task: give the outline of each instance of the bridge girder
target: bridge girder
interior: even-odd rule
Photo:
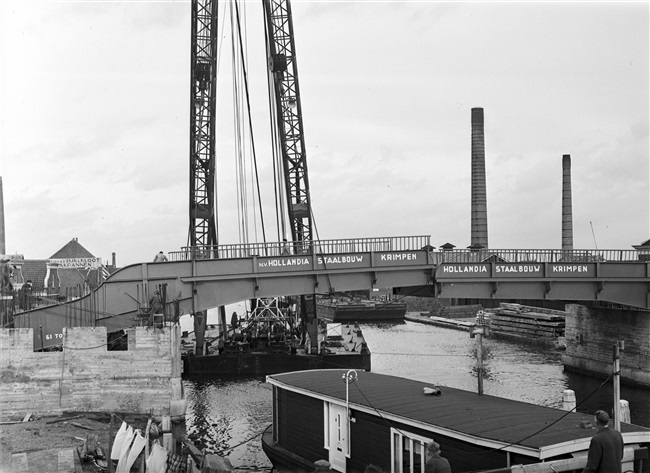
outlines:
[[[523,299],[582,301],[606,301],[644,309],[650,308],[650,262],[613,262],[581,263],[578,267],[557,263],[535,263],[532,270],[518,271],[523,265],[511,263],[438,263],[428,250],[404,250],[335,254],[319,254],[182,261],[137,264],[125,267],[115,273],[90,295],[67,303],[44,307],[15,316],[15,327],[32,327],[37,337],[39,327],[44,327],[44,336],[52,334],[53,346],[64,326],[94,325],[105,326],[111,331],[127,328],[137,324],[138,309],[159,286],[166,284],[167,302],[177,301],[182,313],[191,313],[193,297],[196,310],[206,310],[249,299],[282,295],[325,294],[341,291],[391,287],[398,294],[450,298]]]

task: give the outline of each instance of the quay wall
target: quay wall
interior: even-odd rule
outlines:
[[[76,327],[63,329],[63,351],[35,352],[32,328],[10,329],[0,329],[1,364],[0,369],[0,410],[3,420],[29,413],[60,413],[64,411],[97,412],[122,412],[161,415],[184,416],[186,403],[183,396],[181,380],[180,327],[176,325],[161,328],[139,327],[127,330],[128,350],[107,350],[107,332],[105,327]]]
[[[613,345],[619,340],[624,341],[624,348],[620,350],[621,381],[627,384],[650,388],[650,312],[618,309],[590,308],[575,304],[567,304],[565,332],[566,340],[566,351],[563,357],[564,370],[593,375],[610,375],[613,371]]]

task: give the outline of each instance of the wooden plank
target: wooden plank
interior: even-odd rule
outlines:
[[[168,415],[163,415],[162,418],[163,446],[165,448],[169,451],[173,452],[175,451],[173,437],[171,431],[172,428],[171,423],[171,417]]]
[[[550,321],[552,322],[559,321],[564,321],[566,317],[565,316],[551,315],[546,314],[537,312],[527,312],[525,313],[507,310],[496,310],[493,316],[504,316],[517,317],[523,319],[530,319]]]
[[[76,427],[88,430],[95,430],[92,428],[78,423],[72,422],[70,422],[70,424]]]
[[[545,325],[529,324],[525,324],[504,320],[500,320],[498,321],[494,321],[489,325],[493,328],[500,326],[507,327],[526,329],[537,330],[542,331],[553,332],[559,330],[564,331],[564,327],[550,327]]]
[[[501,316],[497,316],[491,319],[491,324],[494,324],[496,322],[503,322],[521,325],[522,326],[535,326],[553,328],[565,328],[565,322],[540,322],[532,320],[525,320]]]
[[[55,423],[62,422],[83,417],[83,415],[77,415],[75,416],[69,417],[65,417],[49,421],[46,421],[46,424],[51,424]]]
[[[517,312],[528,312],[532,311],[540,313],[561,316],[565,316],[567,311],[537,307],[532,306],[528,306],[512,303],[500,303],[500,307],[495,310],[505,309],[506,310],[511,310]]]
[[[561,318],[555,320],[543,319],[539,319],[532,317],[518,317],[513,315],[497,314],[492,315],[489,320],[511,320],[519,322],[523,324],[530,324],[553,325],[565,325],[566,321]]]
[[[499,325],[515,327],[534,329],[544,330],[551,331],[560,330],[564,330],[565,328],[564,324],[558,325],[539,324],[531,323],[523,323],[518,321],[514,321],[506,319],[499,319],[497,320],[493,320],[490,325],[494,327],[495,326]]]
[[[553,338],[557,336],[555,333],[547,331],[531,329],[520,328],[508,327],[502,327],[494,326],[490,329],[495,332],[513,333],[530,335],[549,338]]]

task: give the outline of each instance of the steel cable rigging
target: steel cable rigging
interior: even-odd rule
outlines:
[[[257,210],[254,197],[256,193],[259,207],[259,216],[263,242],[266,242],[266,236],[260,188],[259,177],[250,103],[250,96],[247,69],[247,56],[245,52],[244,35],[242,35],[242,24],[245,29],[245,9],[243,15],[240,14],[239,3],[235,1],[230,4],[231,29],[232,33],[233,80],[233,99],[235,120],[237,180],[238,210],[240,222],[240,241],[249,242],[249,220],[248,211],[249,207],[248,198],[249,193],[246,178],[248,174],[246,164],[247,146],[251,157],[251,185],[253,197],[253,222],[257,221]],[[257,234],[257,227],[253,224],[253,229]],[[248,135],[245,129],[247,125]]]
[[[277,239],[280,241],[286,238],[286,228],[287,223],[286,219],[287,211],[285,205],[285,195],[284,182],[282,170],[283,165],[281,145],[278,132],[271,132],[271,144],[273,168],[275,209],[277,226]],[[276,102],[273,97],[275,93],[274,82],[272,75],[267,74],[268,101],[269,121],[271,130],[277,130],[279,126],[277,118],[278,114]],[[269,40],[269,34],[267,22],[264,22],[265,36],[265,46],[267,58],[271,56],[271,52]]]

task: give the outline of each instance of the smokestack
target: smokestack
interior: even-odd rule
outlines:
[[[0,175],[0,254],[5,256],[6,252],[5,231],[4,205],[3,194],[2,177]]]
[[[562,164],[563,171],[562,190],[562,250],[573,250],[572,214],[571,176],[571,160],[570,155],[563,155]]]
[[[472,158],[471,167],[471,245],[480,245],[486,248],[488,247],[487,204],[486,185],[485,162],[484,123],[484,113],[483,108],[471,108],[471,127],[472,135],[471,154]]]
[[[112,267],[115,268],[116,268],[116,253],[114,252],[112,252]]]

